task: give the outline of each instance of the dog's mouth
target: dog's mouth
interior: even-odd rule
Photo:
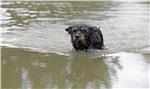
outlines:
[[[74,40],[75,42],[79,42],[83,40],[79,38],[75,38]]]
[[[78,47],[80,46],[84,46],[85,43],[84,40],[79,39],[75,39],[73,42],[74,45]]]

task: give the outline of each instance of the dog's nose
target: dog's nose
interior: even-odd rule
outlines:
[[[80,35],[79,35],[74,36],[78,39],[79,37],[80,39]]]

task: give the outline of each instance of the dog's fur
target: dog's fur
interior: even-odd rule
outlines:
[[[74,26],[69,26],[69,27],[65,29],[71,36],[71,41],[75,50],[86,50],[90,48],[99,49],[103,49],[104,44],[103,40],[103,36],[101,31],[100,28],[94,27],[96,26],[82,25],[72,25]]]

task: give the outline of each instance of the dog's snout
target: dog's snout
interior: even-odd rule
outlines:
[[[78,34],[74,36],[77,38],[79,38],[82,37]]]
[[[75,38],[77,39],[81,37],[81,32],[79,31],[77,31],[74,35]]]

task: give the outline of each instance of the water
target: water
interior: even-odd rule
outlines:
[[[103,1],[84,2],[82,1],[77,2],[69,1],[58,1],[1,1],[1,12],[0,16],[1,22],[1,51],[2,58],[1,62],[2,68],[2,89],[14,89],[18,88],[25,89],[89,89],[105,89],[128,88],[149,88],[149,70],[150,62],[149,25],[149,14],[150,9],[148,8],[149,2],[125,2]],[[64,29],[70,25],[83,23],[100,27],[104,36],[104,42],[107,50],[91,50],[86,53],[82,52],[78,53],[72,50],[72,46],[70,41],[70,37]]]

